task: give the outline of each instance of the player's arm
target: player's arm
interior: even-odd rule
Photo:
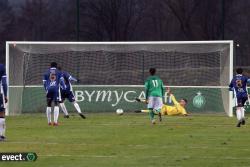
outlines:
[[[2,84],[4,96],[7,97],[7,76],[5,75],[3,76],[2,77]]]
[[[71,81],[73,81],[77,82],[78,80],[70,75],[68,79]]]
[[[183,107],[183,111],[182,109],[181,113],[183,116],[188,116],[189,115]]]
[[[234,79],[232,79],[229,85],[229,91],[233,91],[233,83]]]
[[[2,78],[1,77],[2,81],[3,92],[4,94],[5,102],[6,104],[8,100],[7,97],[7,77],[6,72],[4,67],[4,70]]]
[[[65,90],[66,89],[66,85],[64,79],[63,74],[60,74],[60,84],[62,89]]]
[[[66,78],[70,81],[74,81],[77,82],[78,80],[70,75],[69,73],[65,72],[65,74]]]
[[[171,99],[174,104],[174,105],[178,105],[179,103],[176,99],[174,95],[172,93],[169,87],[167,89],[167,93],[168,93]]]
[[[174,104],[175,105],[179,105],[179,103],[176,99],[174,95],[171,93],[170,96],[171,99]]]
[[[47,75],[45,73],[43,79],[43,84],[45,91],[47,91],[47,87],[46,83],[47,79]]]
[[[182,107],[180,108],[179,103],[176,99],[174,95],[171,93],[170,88],[167,88],[167,91],[170,95],[170,97],[172,101],[174,104],[175,105],[179,105],[176,107],[179,107],[179,109],[178,109],[181,113],[181,115],[186,116],[190,115],[186,112],[185,108]]]
[[[147,80],[145,83],[145,91],[146,101],[148,98],[149,88],[149,84]]]
[[[165,92],[166,90],[162,81],[161,87],[162,93],[162,98],[165,94]]]
[[[247,78],[247,83],[249,83],[250,85],[250,78]]]

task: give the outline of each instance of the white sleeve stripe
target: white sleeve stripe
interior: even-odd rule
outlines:
[[[1,76],[4,77],[8,77],[5,75]]]

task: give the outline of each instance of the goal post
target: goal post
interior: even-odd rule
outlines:
[[[9,102],[7,114],[12,115],[27,113],[44,112],[46,106],[45,93],[43,89],[42,82],[43,73],[49,68],[50,62],[55,61],[61,66],[63,70],[67,71],[80,80],[80,82],[73,84],[74,92],[77,100],[84,111],[93,112],[99,112],[114,111],[118,108],[122,108],[126,111],[131,111],[146,107],[135,102],[134,97],[145,97],[143,84],[148,74],[148,69],[155,66],[157,73],[162,79],[165,85],[171,87],[177,99],[184,98],[188,99],[187,111],[193,112],[214,113],[226,112],[228,116],[233,116],[233,99],[232,94],[228,90],[228,85],[233,75],[233,41],[170,41],[148,42],[42,42],[20,41],[8,41],[6,44],[6,69],[8,77],[9,89]],[[164,97],[164,102],[169,104],[169,98],[166,93]],[[66,103],[66,107],[72,112],[73,108],[70,104]]]

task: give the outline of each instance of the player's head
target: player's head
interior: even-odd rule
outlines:
[[[237,74],[242,74],[243,73],[243,69],[241,68],[237,68],[236,71]]]
[[[57,68],[57,63],[55,62],[51,62],[50,67],[51,65],[51,69],[52,67]]]
[[[57,68],[60,72],[62,70],[61,66],[58,66]]]
[[[182,107],[185,107],[188,101],[186,100],[188,99],[182,98],[179,102]]]
[[[151,76],[155,75],[156,71],[156,69],[154,68],[150,68],[149,71],[150,75],[153,75]]]

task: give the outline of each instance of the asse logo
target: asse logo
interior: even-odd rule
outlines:
[[[193,98],[193,106],[197,108],[201,108],[205,106],[206,102],[206,100],[204,96],[201,95],[203,94],[199,91],[198,93],[197,91],[197,95]]]

